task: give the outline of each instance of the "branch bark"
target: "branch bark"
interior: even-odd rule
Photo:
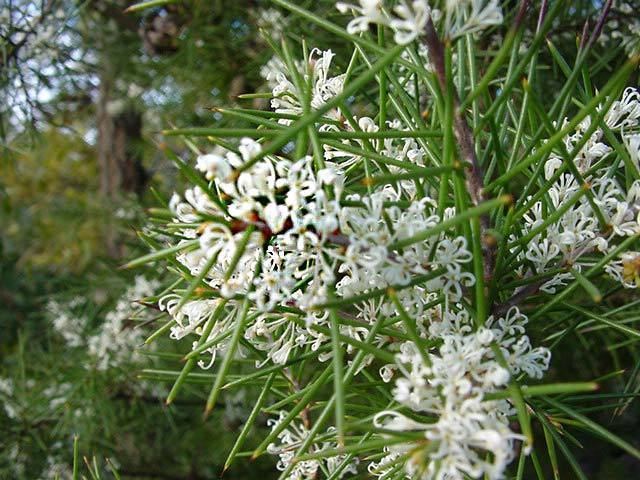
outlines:
[[[455,91],[447,83],[445,71],[444,45],[438,36],[433,21],[429,18],[425,30],[425,40],[441,91],[445,95],[453,95],[454,117],[454,135],[457,141],[459,154],[466,167],[465,181],[472,204],[477,207],[485,198],[484,191],[484,174],[476,154],[473,134],[465,118],[464,113],[460,109],[460,101]],[[485,281],[488,283],[492,277],[495,264],[495,255],[496,243],[494,238],[488,231],[490,227],[490,222],[488,214],[480,216],[484,272]]]

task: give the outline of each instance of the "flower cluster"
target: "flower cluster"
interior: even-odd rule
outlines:
[[[72,478],[73,472],[67,463],[53,456],[49,455],[46,460],[46,465],[44,470],[41,475],[41,480],[55,480],[61,478]]]
[[[399,44],[406,44],[411,42],[422,33],[427,22],[433,13],[431,8],[425,0],[414,0],[410,2],[403,0],[393,8],[392,14],[389,14],[384,10],[382,0],[360,0],[359,5],[337,2],[336,6],[340,12],[354,11],[357,15],[347,26],[348,33],[356,33],[368,30],[370,24],[388,25],[394,32],[394,40]]]
[[[47,312],[55,331],[60,335],[68,346],[73,348],[84,347],[95,362],[95,367],[100,370],[105,370],[138,360],[137,348],[144,342],[145,337],[143,331],[132,328],[132,317],[138,315],[137,320],[145,320],[150,318],[150,311],[136,306],[134,302],[153,295],[159,284],[157,280],[148,280],[142,276],[137,276],[133,285],[126,290],[113,309],[106,314],[103,321],[95,330],[91,328],[89,317],[86,313],[87,299],[78,296],[65,304],[52,300],[47,303]],[[84,313],[78,314],[79,310]]]
[[[292,466],[288,480],[303,480],[316,478],[321,471],[329,476],[335,474],[337,467],[347,461],[348,455],[344,454],[327,457],[320,460],[307,460],[298,462],[292,465],[296,449],[308,437],[309,431],[303,421],[297,420],[287,425],[278,435],[278,444],[274,443],[270,444],[267,449],[268,452],[279,457],[277,465],[278,470],[283,471]],[[358,458],[350,460],[346,467],[341,467],[341,471],[333,478],[341,479],[348,474],[357,474]],[[313,445],[310,450],[311,453],[320,453],[324,450],[335,449],[338,444],[334,442],[321,442]],[[268,425],[274,429],[279,426],[286,416],[286,412],[280,412],[278,418],[268,420]],[[331,436],[333,432],[330,428],[326,433]]]
[[[3,408],[4,412],[8,418],[13,419],[17,418],[18,414],[14,405],[11,399],[13,398],[15,388],[13,379],[9,378],[0,378],[0,396],[3,400]]]
[[[271,65],[271,69],[265,75],[268,81],[273,83],[271,106],[277,114],[282,114],[290,116],[296,116],[303,113],[304,107],[305,92],[301,92],[292,77],[297,74],[301,75],[304,85],[312,84],[311,96],[309,102],[311,108],[317,109],[323,105],[329,100],[343,91],[345,74],[332,77],[329,72],[334,54],[331,50],[322,51],[315,48],[310,52],[306,67],[297,63],[294,67],[298,69],[298,72],[289,72],[284,63],[280,62]],[[339,116],[336,109],[328,113],[327,117],[335,120]],[[282,117],[278,122],[284,125],[291,125],[291,119]]]
[[[453,38],[467,34],[475,33],[483,30],[491,26],[503,24],[503,15],[499,0],[446,0],[445,4],[444,27],[449,36]]]
[[[258,28],[269,32],[270,36],[275,40],[280,40],[286,30],[287,24],[288,23],[287,18],[283,15],[281,11],[271,8],[264,8],[252,12],[255,17],[256,24]]]
[[[409,451],[413,452],[405,467],[411,478],[434,479],[463,479],[466,475],[472,478],[501,478],[506,466],[515,456],[515,442],[524,440],[523,436],[512,431],[509,426],[509,416],[514,413],[509,401],[490,399],[488,395],[506,386],[512,376],[525,375],[531,378],[541,378],[549,365],[550,351],[542,347],[532,348],[524,327],[528,319],[514,307],[502,318],[490,317],[485,326],[475,329],[466,311],[457,306],[455,311],[434,312],[433,320],[429,328],[429,338],[442,341],[441,346],[431,351],[424,351],[421,346],[411,343],[403,344],[397,358],[397,368],[401,374],[395,383],[393,394],[397,402],[415,412],[434,418],[433,423],[420,423],[394,411],[381,411],[374,420],[376,427],[397,431],[422,431],[429,442],[425,452],[416,454],[414,446],[403,444],[392,447],[392,453],[398,456]],[[375,464],[369,469],[380,476],[385,474],[387,461]],[[504,363],[495,355],[494,346],[500,349]]]
[[[534,202],[524,216],[523,227],[525,238],[531,237],[523,250],[516,245],[512,250],[523,262],[517,273],[522,277],[550,272],[557,272],[543,281],[540,287],[542,291],[553,293],[576,276],[570,269],[581,271],[594,265],[600,257],[614,251],[620,240],[640,233],[640,179],[626,185],[617,180],[617,171],[627,170],[631,177],[637,177],[640,165],[638,151],[640,135],[632,133],[640,123],[640,94],[637,89],[627,88],[620,99],[614,102],[604,114],[603,123],[609,131],[619,135],[627,149],[628,161],[609,164],[606,160],[613,157],[615,150],[609,143],[601,127],[592,128],[592,118],[588,117],[580,123],[575,132],[565,137],[562,145],[568,154],[573,154],[574,169],[569,169],[563,153],[553,153],[544,165],[545,180],[552,182],[547,194],[554,211],[565,211],[557,221],[546,225],[545,220],[549,214],[541,200]],[[640,273],[640,253],[626,251],[607,264],[606,271],[627,288],[637,287]],[[513,245],[519,242],[514,234],[511,238]]]
[[[272,372],[281,384],[270,390],[279,399],[271,411],[287,410],[294,403],[298,415],[283,413],[268,422],[273,431],[261,446],[277,457],[283,479],[338,478],[356,471],[356,459],[366,460],[371,476],[447,480],[470,478],[501,479],[520,449],[526,456],[530,449],[524,406],[513,396],[520,384],[541,380],[551,363],[550,349],[534,345],[525,328],[531,307],[579,280],[588,289],[592,271],[605,272],[628,288],[640,285],[640,255],[628,246],[639,233],[640,193],[640,92],[630,87],[619,100],[601,95],[600,106],[588,115],[560,121],[568,107],[552,119],[531,117],[539,133],[529,132],[526,116],[514,122],[516,110],[502,104],[518,82],[510,81],[494,96],[495,77],[474,85],[476,53],[466,48],[446,48],[448,41],[474,42],[474,35],[504,20],[498,0],[446,0],[435,11],[426,0],[398,1],[388,9],[380,0],[336,4],[341,13],[354,12],[347,34],[370,33],[372,24],[393,32],[395,43],[406,45],[425,33],[425,45],[376,49],[364,38],[344,71],[333,50],[305,49],[305,60],[271,59],[263,72],[271,91],[271,113],[242,113],[246,119],[261,125],[253,131],[220,128],[194,162],[184,158],[180,167],[202,176],[180,196],[175,193],[162,216],[164,246],[153,257],[172,257],[182,278],[159,299],[159,308],[170,315],[170,338],[192,341],[189,356],[205,369],[217,365],[223,377],[235,355],[255,364],[255,379]],[[504,126],[481,111],[485,96],[506,113]],[[373,419],[372,445],[356,433]],[[329,379],[335,383],[331,400],[316,402],[327,393]],[[514,195],[497,195],[521,187],[515,175],[529,178]],[[350,81],[359,75],[363,102]],[[336,427],[327,424],[332,403],[335,408]],[[516,141],[508,160],[503,151],[510,140]],[[381,394],[359,399],[358,389]],[[370,85],[379,81],[379,95],[371,96]],[[303,384],[322,368],[325,372],[308,385]],[[545,128],[563,132],[544,139]],[[208,399],[217,399],[218,379]],[[379,55],[374,64],[367,55]]]
[[[136,312],[142,315],[141,320],[148,319],[149,311],[144,309],[136,308],[133,302],[151,296],[160,284],[155,280],[148,280],[142,276],[137,276],[134,283],[117,302],[114,309],[107,313],[104,321],[96,332],[87,338],[87,346],[89,354],[96,359],[96,369],[105,370],[124,364],[139,361],[139,356],[136,348],[144,342],[144,335],[142,331],[138,330],[127,324]]]
[[[284,365],[296,354],[315,351],[320,362],[330,358],[331,304],[344,305],[338,330],[350,367],[358,350],[355,345],[366,340],[379,319],[410,315],[418,335],[426,342],[443,342],[442,346],[429,353],[430,365],[425,364],[413,342],[399,344],[394,336],[408,337],[407,325],[396,322],[367,340],[376,348],[401,349],[397,364],[382,366],[380,376],[388,383],[399,369],[422,386],[418,394],[407,379],[398,378],[394,394],[396,401],[436,418],[426,437],[440,441],[441,449],[434,453],[429,475],[435,477],[441,471],[498,476],[513,457],[514,442],[522,437],[509,429],[507,417],[513,413],[508,401],[488,401],[483,395],[502,389],[512,376],[524,373],[537,379],[548,366],[549,352],[532,348],[523,328],[526,318],[514,310],[500,320],[489,319],[484,329],[474,330],[465,309],[459,304],[476,281],[470,267],[472,256],[465,236],[455,229],[438,229],[443,222],[455,219],[459,212],[454,206],[439,207],[437,186],[402,178],[404,171],[426,169],[433,154],[400,120],[390,119],[382,126],[369,116],[346,118],[337,109],[321,119],[317,134],[349,134],[345,139],[323,142],[323,149],[294,160],[265,151],[262,141],[242,137],[236,146],[219,147],[198,156],[195,165],[209,183],[208,188],[199,185],[171,198],[175,258],[199,283],[199,296],[189,298],[174,290],[161,298],[158,306],[172,316],[171,338],[193,338],[192,349],[210,356],[197,365],[209,369],[219,355],[225,355],[239,321],[244,323],[242,353],[263,352],[256,366],[268,364]],[[327,462],[340,463],[338,458],[293,462],[295,450],[307,433],[305,423],[288,425],[278,436],[282,445],[268,450],[281,458],[277,468],[288,472],[288,479],[309,478],[321,470],[332,472]],[[316,109],[342,91],[344,75],[329,74],[333,52],[313,49],[304,83],[311,85],[310,107]],[[305,112],[303,92],[299,91],[288,68],[272,61],[270,78],[276,79],[272,104],[275,114],[297,117]],[[371,472],[383,472],[402,459],[402,447],[394,447],[383,459],[368,466]],[[367,176],[355,184],[349,173],[367,162],[393,178]],[[461,443],[446,429],[454,429],[457,422],[466,422],[468,438]],[[509,368],[501,368],[490,347],[496,342],[502,349]],[[356,367],[356,375],[375,361],[375,355],[368,352]],[[478,449],[490,450],[500,448],[491,462],[481,459]],[[387,429],[406,427],[394,413],[394,423],[384,422]],[[378,138],[362,139],[359,134],[387,132]],[[455,313],[430,306],[456,304]],[[436,469],[443,459],[452,464]],[[299,75],[306,75],[303,67],[297,65]],[[282,125],[289,125],[291,120],[280,118]],[[324,443],[314,451],[330,448]]]
[[[640,19],[632,13],[637,9],[637,5],[632,2],[624,1],[618,1],[613,4],[617,7],[619,14],[617,15],[608,17],[605,28],[598,38],[598,43],[606,47],[611,48],[617,45],[621,45],[629,56],[640,46]]]
[[[46,382],[37,381],[33,378],[16,376],[16,379],[0,377],[0,420],[3,424],[3,437],[0,441],[0,445],[10,462],[1,464],[0,473],[4,478],[37,478],[41,480],[55,480],[61,478],[71,478],[71,471],[65,457],[69,452],[63,450],[60,442],[55,442],[49,445],[43,470],[37,476],[34,471],[31,476],[25,473],[27,469],[39,463],[30,458],[27,442],[15,432],[18,425],[30,424],[41,418],[59,419],[74,397],[74,385],[59,378],[48,378]],[[6,416],[10,422],[8,426],[3,416]]]
[[[443,11],[431,8],[427,0],[402,0],[394,7],[390,13],[385,9],[382,0],[360,0],[358,5],[337,1],[336,6],[341,13],[353,12],[356,16],[347,26],[347,31],[352,34],[368,31],[370,25],[376,24],[390,27],[394,32],[394,41],[399,44],[408,44],[422,34],[429,19],[437,22],[442,18],[444,31],[451,38],[478,32],[492,26],[501,24],[503,20],[502,10],[498,0],[446,0]]]
[[[314,157],[306,156],[294,162],[272,154],[237,175],[237,170],[261,151],[261,144],[246,138],[241,140],[238,154],[232,151],[211,153],[199,157],[196,165],[226,199],[224,206],[198,187],[187,191],[182,199],[174,195],[171,205],[177,223],[194,225],[179,230],[185,250],[176,259],[226,299],[247,295],[256,311],[245,332],[245,338],[275,363],[286,363],[293,348],[310,345],[315,351],[328,337],[309,327],[327,325],[328,311],[317,308],[328,301],[332,292],[339,298],[348,298],[395,286],[402,288],[401,297],[412,312],[429,299],[428,292],[442,292],[456,300],[475,280],[465,267],[471,259],[464,237],[441,234],[400,249],[394,245],[455,215],[454,208],[438,214],[435,200],[427,196],[408,202],[402,198],[415,196],[415,184],[401,181],[398,189],[388,186],[369,195],[343,194],[345,170],[329,160],[342,155],[338,150],[325,150],[323,168],[316,169]],[[181,301],[181,295],[170,293],[161,299],[160,306],[176,319],[170,335],[177,340],[192,333],[202,336],[206,321],[222,300],[210,299]],[[207,341],[223,336],[233,328],[240,304],[231,300],[208,333]],[[386,154],[419,162],[424,154],[414,141],[410,139],[399,142],[385,141],[383,147]],[[392,302],[376,301],[373,315],[364,313],[371,303],[355,304],[359,315],[367,326],[379,311],[392,316],[395,312]],[[297,324],[281,312],[283,308],[294,308],[305,315],[306,325]],[[217,351],[225,349],[225,338],[209,349],[214,360]],[[344,334],[360,338],[361,334],[356,327],[344,327]],[[424,285],[412,287],[409,283],[417,276],[425,276]],[[364,117],[360,124],[372,122]]]
[[[76,297],[69,302],[66,306],[57,301],[51,300],[48,302],[46,308],[49,318],[51,318],[54,331],[59,334],[70,347],[78,347],[84,344],[83,334],[88,322],[87,316],[77,316],[73,312],[84,300],[80,297]]]

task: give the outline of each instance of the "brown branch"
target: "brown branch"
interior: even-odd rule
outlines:
[[[585,21],[582,31],[580,39],[580,42],[578,50],[583,51],[586,45],[587,41],[587,32],[589,31],[590,23],[588,17]]]
[[[513,31],[517,31],[522,24],[525,18],[527,11],[529,7],[529,0],[522,0],[513,22],[511,29]],[[541,8],[545,8],[546,0],[544,0]]]
[[[7,67],[11,61],[18,61],[19,51],[27,44],[31,37],[35,34],[37,29],[43,24],[47,16],[52,13],[54,3],[53,0],[48,0],[47,3],[43,7],[40,15],[32,25],[28,25],[32,28],[25,30],[17,28],[12,32],[10,31],[4,39],[11,48],[0,58],[0,67]],[[19,32],[23,33],[23,38],[15,44],[11,42],[11,33]]]
[[[540,32],[548,11],[548,0],[543,0],[543,1],[540,8],[538,19],[536,27],[536,34]]]
[[[443,96],[448,94],[453,97],[454,117],[454,134],[456,138],[461,159],[467,166],[467,173],[464,178],[470,198],[474,206],[479,205],[484,199],[484,175],[476,154],[473,134],[467,123],[463,113],[460,109],[460,102],[456,93],[447,83],[445,71],[444,46],[437,34],[433,22],[430,18],[426,24],[425,35],[425,41],[427,45],[430,59],[433,65]],[[486,282],[492,278],[495,262],[495,256],[496,242],[492,235],[488,233],[490,223],[488,214],[484,214],[480,218],[482,237],[482,247],[484,262],[484,275]]]
[[[503,303],[495,306],[490,312],[496,317],[501,317],[508,312],[509,309],[520,304],[529,297],[537,293],[546,280],[542,280],[532,284],[528,285],[517,292],[513,296]]]
[[[613,0],[607,0],[606,4],[603,7],[599,18],[586,46],[586,49],[589,50],[597,40],[600,35],[607,20],[610,11],[612,6]]]

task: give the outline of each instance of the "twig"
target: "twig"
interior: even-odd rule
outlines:
[[[543,0],[542,4],[541,5],[537,23],[536,28],[536,34],[540,32],[541,29],[548,11],[548,0]]]
[[[484,189],[483,171],[476,155],[473,135],[460,108],[459,99],[455,91],[449,91],[446,79],[445,69],[444,46],[437,34],[433,21],[428,19],[425,30],[425,40],[434,69],[443,95],[452,95],[454,110],[454,134],[457,140],[461,159],[468,166],[465,180],[470,198],[474,206],[479,205],[484,199]],[[488,233],[490,222],[488,214],[484,214],[480,218],[482,237],[482,243],[484,274],[485,280],[490,280],[494,271],[496,243],[492,235]]]
[[[521,289],[505,302],[494,307],[491,311],[492,314],[497,317],[501,317],[508,312],[510,308],[520,305],[525,300],[532,295],[537,293],[546,280],[544,280],[528,285]]]
[[[608,0],[603,7],[599,18],[597,23],[587,44],[586,48],[589,50],[595,42],[596,42],[602,31],[605,23],[608,17],[610,10],[612,6],[613,0]]]

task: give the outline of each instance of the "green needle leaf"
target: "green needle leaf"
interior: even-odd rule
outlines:
[[[343,372],[343,353],[340,338],[340,326],[339,319],[336,313],[335,309],[330,309],[329,314],[331,329],[333,374],[334,378],[335,405],[336,427],[338,435],[338,444],[344,445],[344,429],[345,407],[345,398]]]
[[[250,160],[244,163],[239,170],[244,171],[248,169],[260,160],[266,156],[275,153],[297,135],[301,131],[312,125],[333,108],[340,106],[343,101],[358,91],[373,79],[377,73],[388,65],[400,54],[404,47],[399,44],[386,53],[369,69],[360,76],[353,80],[346,86],[342,92],[317,109],[305,115],[299,120],[291,125],[288,129],[278,136],[270,143],[257,155]]]
[[[544,401],[577,421],[584,427],[616,446],[625,451],[637,459],[640,459],[640,450],[639,450],[624,440],[615,435],[600,425],[566,405],[547,397],[543,397]]]
[[[166,402],[167,405],[171,404],[176,397],[184,382],[196,363],[196,358],[189,358],[185,364],[179,376],[167,397]],[[214,311],[206,322],[203,332],[198,342],[198,346],[202,345],[208,339],[209,335],[215,324],[217,322],[224,311],[227,301],[226,299],[222,299]]]
[[[220,393],[223,383],[233,361],[238,344],[245,329],[245,322],[247,317],[249,306],[249,301],[245,300],[235,326],[232,337],[228,345],[223,359],[217,372],[213,386],[207,400],[205,410],[205,417],[209,415],[215,404]]]
[[[235,459],[240,449],[243,445],[251,429],[255,423],[265,401],[270,392],[272,384],[276,374],[272,373],[267,379],[265,384],[249,416],[244,424],[242,429],[224,464],[223,473],[229,468]]]
[[[394,250],[406,247],[423,241],[431,237],[439,234],[473,217],[478,217],[493,210],[498,207],[510,204],[513,198],[509,195],[503,195],[499,197],[485,202],[475,207],[469,208],[454,217],[440,223],[436,226],[407,238],[398,241],[390,245],[389,249]]]

